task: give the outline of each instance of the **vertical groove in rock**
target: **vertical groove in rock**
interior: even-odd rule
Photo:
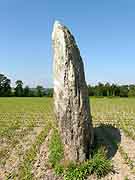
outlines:
[[[93,130],[89,104],[88,91],[85,79],[83,63],[80,53],[73,36],[66,27],[62,25],[58,22],[55,22],[53,31],[52,35],[54,55],[54,85],[54,108],[60,131],[62,140],[64,145],[65,154],[65,158],[75,162],[79,161],[80,162],[84,161],[88,157],[93,141]]]

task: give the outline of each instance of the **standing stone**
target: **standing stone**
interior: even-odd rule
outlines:
[[[76,162],[81,162],[87,159],[91,150],[92,145],[93,141],[93,131],[92,122],[89,103],[88,92],[87,86],[85,80],[84,69],[82,59],[80,53],[73,36],[66,27],[62,25],[58,22],[55,22],[53,31],[52,35],[54,55],[54,103],[55,113],[64,147],[64,151],[65,159]]]

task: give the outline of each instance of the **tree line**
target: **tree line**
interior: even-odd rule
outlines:
[[[0,97],[37,97],[41,97],[45,96],[52,97],[53,95],[53,88],[44,88],[44,87],[39,85],[35,88],[31,88],[28,86],[23,87],[25,86],[21,80],[17,80],[15,83],[15,88],[11,87],[11,80],[4,75],[2,74],[0,74]],[[106,83],[104,84],[100,82],[96,85],[92,85],[94,86],[88,85],[88,90],[89,96],[108,97],[135,97],[135,86],[134,84],[130,85],[121,85]]]
[[[53,95],[53,89],[51,88],[44,88],[44,87],[39,85],[35,88],[30,88],[29,86],[25,86],[25,88],[23,82],[21,80],[17,80],[15,83],[15,88],[11,87],[11,80],[6,77],[5,75],[1,74],[0,75],[0,97],[41,97],[45,96],[52,97]]]
[[[89,96],[93,96],[106,97],[135,97],[135,86],[134,84],[130,85],[121,85],[106,83],[104,84],[99,82],[98,85],[93,86],[89,85],[88,84],[88,88]]]

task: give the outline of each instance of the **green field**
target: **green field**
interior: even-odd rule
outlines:
[[[20,178],[24,176],[25,167],[28,165],[27,173],[32,171],[32,163],[36,157],[36,154],[39,150],[42,143],[52,127],[53,122],[54,118],[53,111],[53,98],[0,98],[0,175],[3,179],[10,178],[14,178],[17,174]],[[135,141],[135,98],[90,98],[91,107],[91,111],[94,125],[96,127],[102,123],[105,124],[111,124],[115,127],[122,129],[126,136]],[[29,156],[31,152],[33,152],[31,156]],[[25,179],[31,179],[30,177]],[[31,173],[29,176],[31,177]]]

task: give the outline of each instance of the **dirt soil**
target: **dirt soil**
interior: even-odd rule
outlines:
[[[108,158],[112,159],[113,161],[114,168],[114,172],[113,172],[109,174],[105,177],[100,180],[124,180],[126,176],[130,180],[135,180],[135,175],[130,168],[128,164],[126,164],[119,150],[119,146],[115,145],[110,141],[109,134],[110,134],[117,143],[121,145],[124,150],[128,155],[131,159],[131,160],[135,162],[135,142],[130,138],[125,136],[123,132],[120,129],[120,131],[116,128],[107,128],[97,127],[99,128],[95,128],[95,131],[98,142],[105,145],[108,151]],[[15,171],[17,172],[20,162],[24,161],[23,160],[23,157],[26,151],[26,150],[30,148],[31,144],[33,144],[37,135],[41,133],[42,129],[43,128],[37,127],[32,132],[22,139],[21,138],[20,142],[12,151],[9,158],[6,161],[6,163],[4,167],[0,167],[0,180],[5,180],[7,175],[12,172]],[[40,149],[34,162],[33,163],[33,168],[32,172],[34,177],[34,179],[41,180],[63,180],[63,177],[57,177],[49,164],[48,160],[49,152],[48,148],[52,132],[52,130],[50,130],[50,131],[44,142],[40,147]],[[97,180],[95,176],[94,175],[87,177],[87,180]]]
[[[7,175],[12,174],[13,171],[16,171],[17,172],[19,164],[23,161],[23,157],[26,151],[30,148],[31,144],[33,144],[36,138],[36,136],[37,136],[41,133],[42,129],[41,127],[36,127],[27,135],[23,137],[25,138],[20,139],[20,141],[12,150],[9,157],[6,161],[5,165],[0,167],[0,180],[5,180]]]
[[[54,172],[50,167],[48,161],[49,161],[48,159],[49,155],[48,150],[49,152],[48,148],[50,140],[52,134],[52,130],[51,130],[46,138],[44,142],[41,146],[40,149],[39,154],[38,154],[33,166],[33,174],[35,178],[35,179],[40,180],[59,180],[63,179],[61,177],[57,177]]]
[[[135,142],[131,139],[125,136],[123,132],[121,130],[118,134],[117,130],[113,129],[109,129],[105,130],[101,128],[100,128],[96,130],[96,132],[98,136],[98,140],[107,147],[108,151],[109,152],[108,157],[113,160],[114,170],[115,171],[109,174],[105,177],[101,178],[101,180],[124,180],[126,176],[127,178],[128,176],[129,180],[135,180],[135,176],[128,165],[125,162],[119,151],[118,147],[114,147],[109,138],[108,137],[108,133],[111,133],[111,137],[112,136],[115,138],[113,139],[117,139],[118,144],[119,142],[124,149],[124,151],[133,159],[131,160],[135,160],[135,151],[131,151],[135,148]],[[64,178],[55,176],[55,175],[53,171],[50,167],[48,163],[48,146],[51,135],[51,130],[50,132],[44,143],[42,145],[40,149],[40,151],[33,166],[33,174],[36,180],[61,180]],[[98,180],[94,175],[87,177],[87,180]]]
[[[117,141],[122,147],[124,150],[133,161],[135,161],[135,152],[134,150],[135,146],[135,142],[131,139],[128,137],[126,137],[122,131],[119,131],[119,133],[118,133],[118,129],[113,128],[109,128],[103,129],[105,128],[99,128],[97,132],[99,137],[103,143],[104,144],[106,145],[110,152],[110,159],[114,160],[113,161],[114,169],[114,173],[112,173],[101,179],[102,180],[124,180],[127,176],[129,180],[135,180],[135,175],[130,168],[128,164],[126,164],[118,148],[119,147],[114,147],[111,141],[110,140],[109,136],[113,137],[113,140]],[[96,179],[95,177],[93,180]]]

